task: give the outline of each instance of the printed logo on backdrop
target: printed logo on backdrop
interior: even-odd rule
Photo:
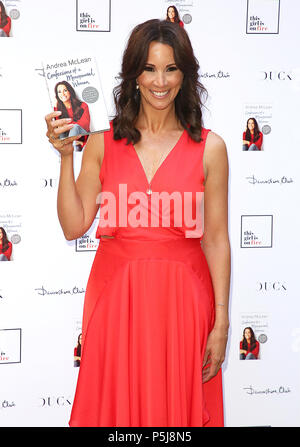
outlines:
[[[281,71],[275,70],[267,71],[261,70],[259,73],[259,80],[268,81],[280,81],[282,82],[286,81],[288,82],[293,81],[294,74],[293,70],[288,71],[282,70]]]
[[[240,360],[257,360],[262,359],[265,347],[261,346],[267,343],[268,339],[268,335],[269,318],[268,314],[262,313],[256,313],[253,312],[249,313],[245,313],[241,314],[240,319],[240,337],[239,350],[240,348],[239,356]]]
[[[21,328],[16,328],[14,329],[0,329],[0,364],[4,364],[21,363]]]
[[[300,91],[300,67],[296,67],[288,70],[261,70],[258,72],[257,79],[259,81],[273,82],[280,83],[280,85],[285,85],[294,90],[298,92]]]
[[[270,293],[279,292],[286,292],[287,290],[287,286],[285,282],[277,281],[258,281],[257,284],[256,290],[259,292],[272,292]]]
[[[52,408],[65,407],[70,407],[72,404],[72,400],[70,396],[65,397],[67,396],[59,395],[61,396],[50,396],[40,397],[38,400],[38,406],[41,407],[47,408],[52,407]]]
[[[246,30],[246,34],[279,34],[280,6],[280,0],[247,0]]]
[[[209,72],[207,70],[206,72],[200,73],[199,77],[206,80],[209,79],[217,80],[224,79],[230,79],[230,75],[228,71],[224,71],[222,69],[218,70]]]
[[[99,240],[95,238],[96,237],[89,234],[85,234],[80,238],[76,240],[76,244],[75,246],[76,252],[96,251],[98,247],[99,243]]]
[[[163,15],[163,19],[167,18],[167,13],[169,6],[174,6],[177,10],[179,18],[183,23],[185,25],[187,25],[191,23],[193,18],[192,16],[194,4],[194,0],[181,0],[172,2],[171,0],[164,0],[165,6],[165,10]]]
[[[256,176],[253,174],[250,176],[246,177],[246,179],[249,184],[256,185],[289,185],[293,183],[294,183],[294,181],[291,177],[287,176],[269,177],[264,177],[266,178]]]
[[[97,32],[111,32],[111,0],[76,0],[76,31]]]
[[[0,403],[0,409],[4,410],[14,408],[16,405],[14,401],[10,401],[5,399],[1,402]]]
[[[99,239],[96,238],[96,233],[95,228],[99,227],[98,226],[99,216],[99,211],[94,221],[94,223],[91,227],[88,232],[81,237],[77,239],[76,238],[75,248],[76,252],[96,251],[98,247],[99,243]]]
[[[0,177],[0,190],[3,190],[8,191],[6,190],[12,191],[10,190],[15,190],[18,185],[17,181],[15,179],[6,177]]]
[[[273,238],[273,215],[241,215],[241,248],[272,248]]]
[[[268,136],[271,132],[272,128],[273,112],[273,104],[267,103],[248,103],[244,105],[243,121],[241,134],[242,140],[241,146],[243,151],[251,152],[259,152],[268,149]]]
[[[69,289],[61,288],[53,289],[49,289],[45,287],[42,285],[41,287],[33,289],[37,292],[38,295],[44,296],[63,295],[73,295],[84,294],[86,289],[75,286]]]
[[[45,188],[49,189],[53,188],[57,186],[58,179],[56,178],[52,178],[48,177],[50,178],[42,178],[41,181],[42,187]]]
[[[0,109],[0,144],[22,144],[22,109]]]
[[[246,393],[247,394],[253,396],[282,396],[291,393],[291,390],[289,386],[284,385],[280,385],[276,387],[268,387],[264,388],[260,387],[255,387],[252,385],[250,385],[246,387],[243,387],[243,389]]]

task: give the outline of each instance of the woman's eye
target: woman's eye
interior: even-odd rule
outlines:
[[[168,71],[176,71],[177,69],[177,67],[175,66],[171,66],[173,67],[168,67]]]
[[[145,66],[144,71],[153,71],[154,70],[153,67],[149,66]]]

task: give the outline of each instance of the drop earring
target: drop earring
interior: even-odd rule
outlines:
[[[136,83],[136,90],[134,94],[134,95],[136,102],[138,102],[139,104],[140,98],[140,94],[139,85],[140,84]]]

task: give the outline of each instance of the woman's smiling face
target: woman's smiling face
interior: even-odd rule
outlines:
[[[174,19],[175,17],[175,12],[173,7],[169,7],[168,11],[168,15],[169,19]]]
[[[63,102],[69,101],[71,96],[67,88],[64,84],[59,84],[57,88],[57,92],[59,99]]]
[[[249,119],[248,123],[248,127],[250,131],[253,131],[255,127],[255,124],[253,120],[251,119]]]
[[[154,41],[150,43],[147,60],[143,73],[136,79],[139,86],[142,103],[145,102],[156,109],[161,110],[165,109],[173,105],[175,99],[181,87],[183,79],[183,73],[176,65],[172,46]]]
[[[249,341],[251,338],[251,331],[248,329],[246,329],[244,333],[244,335],[247,341]]]

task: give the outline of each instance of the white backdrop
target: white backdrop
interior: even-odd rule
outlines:
[[[225,426],[300,426],[300,339],[299,260],[299,149],[300,63],[298,21],[300,6],[298,0],[280,0],[262,0],[183,0],[174,2],[183,18],[201,68],[201,79],[209,93],[204,125],[222,136],[227,145],[230,165],[230,236],[232,248],[231,323],[227,357],[223,367],[225,416]],[[103,89],[109,114],[113,115],[112,90],[116,84],[124,45],[133,26],[151,18],[163,18],[170,1],[156,0],[150,2],[113,0],[60,1],[14,0],[4,2],[12,18],[11,38],[0,38],[0,222],[13,242],[12,261],[0,263],[0,426],[67,426],[78,372],[73,365],[73,352],[80,332],[84,292],[98,241],[94,239],[97,219],[86,237],[80,241],[66,242],[56,215],[56,199],[59,171],[59,157],[47,142],[44,115],[50,112],[49,98],[42,72],[42,60],[58,55],[82,53],[95,55],[101,72]],[[259,152],[242,152],[242,135],[248,116],[255,116],[264,130],[263,150]],[[239,360],[239,344],[245,326],[251,326],[260,341],[260,358],[252,362]],[[88,13],[95,28],[81,29],[80,12]],[[82,154],[76,153],[75,168],[78,173]]]

